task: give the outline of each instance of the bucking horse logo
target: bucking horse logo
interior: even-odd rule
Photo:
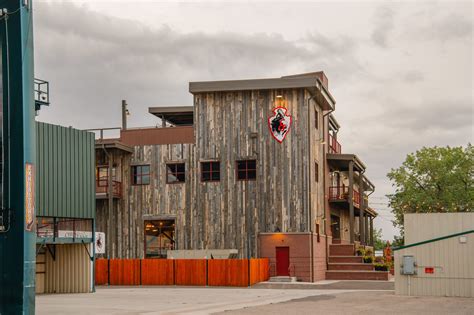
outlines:
[[[287,114],[287,109],[283,107],[277,107],[272,110],[274,115],[268,118],[268,124],[271,135],[280,143],[282,143],[289,131],[292,121],[292,117]]]

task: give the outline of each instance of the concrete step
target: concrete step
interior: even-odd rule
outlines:
[[[332,256],[348,256],[355,255],[355,248],[354,244],[333,244],[329,245],[329,255]]]
[[[332,239],[332,244],[341,244],[341,239]]]
[[[326,271],[326,280],[381,280],[388,281],[389,277],[388,271],[350,271],[333,270],[329,271]]]
[[[363,263],[363,257],[361,256],[329,256],[329,263]]]
[[[374,270],[374,266],[372,264],[364,263],[329,263],[328,266],[328,270],[351,270],[356,271],[360,270],[365,271],[370,271]]]
[[[297,282],[297,278],[296,277],[282,276],[276,276],[274,277],[270,277],[269,282]]]

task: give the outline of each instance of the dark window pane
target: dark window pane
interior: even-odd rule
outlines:
[[[143,182],[141,182],[141,177],[140,176],[136,176],[135,179],[135,184],[139,185]]]
[[[141,184],[149,184],[150,182],[150,176],[148,175],[143,175],[141,179]]]
[[[185,174],[183,173],[178,173],[177,176],[177,181],[181,182],[185,182]]]
[[[166,165],[167,167],[167,171],[168,173],[172,173],[176,172],[176,164],[168,164]]]
[[[202,170],[205,171],[210,171],[210,164],[209,162],[205,162],[203,163],[202,164]]]
[[[185,164],[183,163],[179,163],[181,164],[176,164],[176,171],[180,173],[184,173],[185,171]]]
[[[212,180],[219,181],[220,179],[220,172],[213,172],[212,175]]]
[[[238,171],[237,175],[238,174],[237,178],[238,176],[238,180],[245,180],[246,178],[246,171]]]
[[[256,161],[254,160],[251,160],[247,161],[247,169],[256,169]]]
[[[220,163],[218,162],[213,162],[212,165],[212,170],[215,171],[219,171],[220,169]]]
[[[237,169],[240,170],[245,170],[246,168],[246,163],[247,165],[246,161],[237,161]]]
[[[203,172],[202,175],[202,181],[209,181],[211,178],[211,176],[209,172]]]
[[[256,179],[256,171],[254,170],[250,170],[249,172],[248,170],[247,177],[249,179]]]
[[[150,174],[150,166],[148,165],[144,165],[146,166],[142,166],[142,174]]]

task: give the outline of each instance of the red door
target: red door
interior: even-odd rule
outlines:
[[[289,247],[276,247],[276,262],[277,276],[289,276]]]

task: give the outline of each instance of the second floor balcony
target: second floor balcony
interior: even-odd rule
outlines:
[[[349,202],[349,187],[347,186],[332,186],[330,187],[329,188],[329,201],[331,202],[335,202],[342,201]],[[359,207],[360,207],[360,200],[361,196],[358,190],[357,189],[353,189],[353,197],[352,199],[354,203],[354,206]]]
[[[106,179],[99,179],[101,180],[96,180],[96,199],[107,199],[109,196],[109,187],[108,180]],[[118,181],[114,180],[112,182],[112,194],[113,198],[122,198],[122,183]]]
[[[341,154],[342,152],[341,146],[340,144],[335,137],[330,134],[328,134],[328,152],[331,154]]]

